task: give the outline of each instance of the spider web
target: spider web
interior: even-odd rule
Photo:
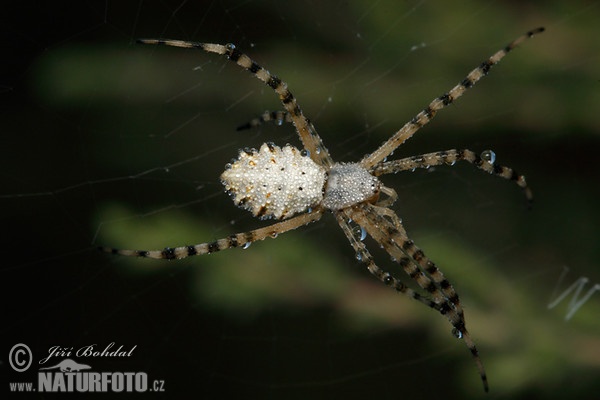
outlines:
[[[120,3],[84,2],[63,12],[56,5],[6,10],[2,24],[6,59],[0,85],[3,100],[2,193],[4,325],[1,329],[4,355],[17,343],[27,343],[38,361],[53,346],[78,348],[89,344],[137,346],[130,357],[76,358],[97,371],[140,371],[165,382],[165,395],[197,393],[204,398],[240,394],[253,398],[399,396],[479,397],[481,389],[470,357],[442,317],[382,287],[354,260],[351,248],[329,214],[318,223],[239,250],[173,262],[116,258],[97,253],[96,245],[146,249],[204,242],[268,224],[233,206],[218,180],[223,167],[243,147],[259,147],[264,141],[300,146],[292,127],[267,125],[255,130],[236,132],[235,128],[265,111],[282,108],[271,90],[222,58],[191,51],[132,45],[138,37],[166,37],[222,43],[231,42],[286,81],[337,161],[355,161],[376,147],[433,98],[447,90],[479,62],[524,31],[543,24],[549,30],[516,50],[475,88],[395,152],[397,157],[453,148],[494,149],[500,162],[526,174],[535,194],[534,210],[528,211],[517,187],[461,165],[384,177],[385,185],[396,189],[401,197],[394,207],[412,237],[456,286],[466,310],[467,324],[480,349],[494,394],[555,398],[598,391],[597,368],[600,363],[600,293],[593,293],[581,304],[567,296],[562,304],[552,302],[575,282],[600,283],[597,267],[598,207],[596,151],[600,126],[592,111],[600,104],[597,73],[600,65],[596,23],[600,9],[595,2],[553,3],[539,7],[474,1],[456,8],[425,2],[276,2],[202,2]],[[387,255],[368,242],[380,266],[406,281]],[[9,381],[34,380],[31,370],[24,379],[4,361]]]

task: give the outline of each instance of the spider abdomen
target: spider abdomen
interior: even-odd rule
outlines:
[[[377,177],[370,174],[368,170],[363,167],[358,163],[335,163],[330,170],[323,200],[323,204],[326,208],[334,210],[339,210],[374,198],[378,195],[381,184]]]
[[[221,180],[226,190],[232,197],[235,204],[250,211],[256,216],[263,218],[271,218],[282,219],[304,211],[316,205],[322,201],[326,175],[325,169],[314,162],[310,157],[291,145],[287,145],[282,148],[270,143],[265,143],[259,150],[253,149],[247,149],[241,150],[237,159],[232,163],[227,165],[225,170],[221,176]]]

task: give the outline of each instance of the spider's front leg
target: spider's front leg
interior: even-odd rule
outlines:
[[[395,190],[387,187],[383,185],[381,185],[379,189],[381,193],[387,196],[387,197],[383,199],[379,198],[376,204],[381,207],[389,207],[393,205],[396,201],[398,198],[398,196]]]
[[[385,271],[375,264],[373,257],[367,249],[363,242],[357,239],[351,227],[348,222],[349,217],[342,211],[334,212],[338,223],[348,239],[356,253],[356,258],[367,266],[368,271],[384,284],[407,296],[424,304],[429,307],[441,312],[440,305],[416,292],[408,287],[401,281]]]
[[[374,228],[370,234],[378,242],[385,241],[384,248],[394,257],[406,255],[410,258],[410,263],[400,263],[407,274],[417,282],[420,286],[431,294],[438,303],[447,302],[456,313],[456,318],[451,321],[455,327],[460,328],[457,324],[465,317],[458,295],[453,287],[436,265],[408,236],[399,218],[391,209],[369,204],[363,205],[366,228],[372,225]]]
[[[482,78],[487,75],[491,68],[504,58],[507,54],[526,40],[539,33],[545,30],[542,26],[527,32],[496,52],[474,69],[461,81],[446,93],[436,98],[426,107],[407,123],[390,138],[371,154],[367,154],[360,162],[362,166],[369,169],[381,162],[395,150],[399,146],[415,134],[420,129],[431,121],[439,111],[447,107],[463,95],[467,90],[471,88]]]
[[[478,169],[501,178],[515,182],[518,186],[522,188],[529,204],[531,204],[533,198],[533,194],[526,181],[525,176],[518,173],[513,168],[496,164],[496,157],[494,152],[490,150],[485,150],[480,155],[468,149],[452,149],[448,150],[429,153],[381,163],[376,165],[369,170],[375,176],[379,176],[404,171],[411,171],[417,168],[428,168],[433,166],[446,165],[454,166],[457,161],[465,161],[473,165]]]
[[[381,210],[389,210],[366,203],[362,203],[359,207],[346,210],[347,216],[363,227],[374,240],[379,243],[417,284],[432,296],[433,300],[438,307],[439,312],[447,318],[454,328],[453,332],[457,337],[462,338],[469,349],[477,366],[485,391],[489,390],[485,369],[481,360],[476,346],[467,329],[462,308],[457,294],[450,283],[432,261],[406,236],[406,232],[397,218],[388,219],[390,214]]]

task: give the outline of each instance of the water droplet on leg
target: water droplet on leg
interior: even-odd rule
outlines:
[[[457,328],[453,328],[452,331],[453,336],[454,336],[459,339],[461,339],[463,335],[463,333],[459,330]]]
[[[367,234],[366,230],[362,227],[358,225],[354,227],[353,227],[352,231],[355,238],[359,240],[359,241],[363,241],[366,238]]]
[[[491,150],[485,150],[481,153],[480,157],[484,160],[491,164],[494,164],[496,159],[496,157],[495,153]]]

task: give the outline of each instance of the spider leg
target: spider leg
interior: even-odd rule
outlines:
[[[241,125],[236,128],[237,131],[256,128],[262,125],[266,122],[272,122],[278,125],[282,125],[284,122],[289,123],[293,122],[291,115],[285,111],[265,111],[264,113],[246,123]]]
[[[382,185],[381,184],[380,191],[380,192],[384,194],[388,197],[384,199],[380,199],[377,203],[378,206],[383,207],[388,207],[392,206],[395,202],[397,200],[398,196],[395,190]],[[393,213],[395,217],[395,213],[391,212]],[[371,174],[373,174],[371,170]]]
[[[489,390],[486,373],[475,343],[467,330],[463,312],[458,296],[449,282],[438,269],[413,242],[402,234],[405,229],[399,229],[387,219],[377,213],[378,209],[367,203],[362,209],[352,209],[348,216],[361,226],[365,228],[368,234],[386,250],[413,280],[433,297],[435,303],[438,304],[440,313],[444,315],[453,326],[453,332],[457,337],[462,338],[470,351],[478,369],[485,391]]]
[[[223,250],[230,248],[240,247],[269,237],[273,238],[282,233],[292,230],[320,219],[324,211],[320,208],[308,213],[301,214],[295,217],[261,228],[242,233],[237,233],[215,241],[192,245],[172,248],[168,247],[162,250],[131,250],[117,249],[109,247],[99,247],[98,250],[108,253],[117,254],[125,256],[132,256],[159,259],[180,259],[196,255],[208,254]]]
[[[446,299],[458,315],[459,319],[464,319],[464,314],[459,297],[452,285],[438,268],[412,240],[408,238],[406,231],[397,215],[390,209],[374,205],[368,205],[365,212],[375,225],[386,230],[394,244],[419,265],[424,276],[430,280],[424,280],[420,277],[416,280],[422,288],[431,293],[434,298],[439,301]],[[412,268],[405,271],[410,275],[415,274],[418,272]],[[388,221],[384,220],[387,216]]]
[[[375,176],[420,168],[426,168],[443,164],[452,165],[458,161],[465,161],[470,163],[479,169],[499,177],[515,182],[518,186],[522,188],[529,204],[531,204],[533,197],[531,189],[528,186],[524,176],[519,174],[513,169],[509,167],[494,164],[495,155],[490,150],[483,152],[481,156],[468,149],[462,149],[460,150],[452,149],[450,150],[429,153],[381,163],[372,167],[370,171]]]
[[[500,50],[495,53],[473,70],[459,83],[448,92],[435,99],[423,110],[372,153],[365,156],[361,161],[361,165],[368,169],[381,162],[399,146],[412,136],[417,131],[432,120],[438,111],[446,107],[463,95],[465,91],[474,85],[489,72],[490,68],[496,64],[503,58],[513,49],[529,38],[536,34],[543,32],[545,28],[541,27],[532,30],[519,37]]]
[[[378,204],[372,206],[376,209],[377,213],[381,215],[381,217],[386,217],[393,225],[399,232],[400,234],[405,236],[407,235],[401,220],[393,210],[388,208],[380,203],[376,203]]]
[[[321,166],[330,167],[333,163],[328,151],[320,138],[311,122],[305,117],[295,98],[289,90],[285,82],[262,67],[248,56],[240,51],[232,44],[225,45],[174,40],[158,39],[138,39],[138,43],[144,44],[161,45],[165,45],[175,47],[195,49],[200,49],[210,53],[214,53],[227,56],[228,59],[248,71],[276,92],[286,111],[290,116],[294,124],[305,149],[309,151],[312,159]]]
[[[446,302],[457,315],[451,322],[456,323],[460,322],[464,315],[459,298],[451,284],[432,261],[408,237],[405,230],[397,216],[391,218],[392,210],[368,204],[363,207],[363,211],[356,216],[356,222],[363,226],[374,239],[383,245],[387,252],[399,262],[407,274],[418,283],[420,287],[429,292],[436,302],[440,304]]]
[[[398,279],[386,272],[376,265],[371,254],[367,249],[363,242],[357,239],[354,234],[351,227],[347,221],[347,219],[342,212],[336,212],[335,215],[338,223],[347,237],[356,253],[359,260],[367,266],[368,271],[383,283],[401,293],[424,304],[429,307],[441,312],[441,306],[435,302],[408,287]]]

